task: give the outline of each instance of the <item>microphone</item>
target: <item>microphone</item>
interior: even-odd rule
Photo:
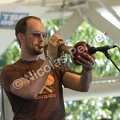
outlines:
[[[111,49],[117,47],[117,45],[111,45],[113,46],[108,45],[107,46],[97,47],[90,47],[88,50],[89,55],[90,54],[94,54],[99,51],[100,52],[105,52],[109,49]]]

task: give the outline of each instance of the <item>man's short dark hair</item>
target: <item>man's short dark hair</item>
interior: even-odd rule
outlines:
[[[33,19],[40,20],[40,21],[42,20],[37,17],[33,16],[28,16],[26,17],[25,17],[19,20],[16,25],[15,28],[15,32],[16,38],[17,36],[17,34],[20,33],[26,33],[27,27],[27,22],[29,19]],[[20,43],[20,42],[18,38],[16,39],[18,39],[19,45]]]

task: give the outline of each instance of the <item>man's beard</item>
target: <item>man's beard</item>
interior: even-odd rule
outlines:
[[[30,52],[34,55],[39,55],[43,53],[43,48],[42,48],[39,50],[34,49]]]

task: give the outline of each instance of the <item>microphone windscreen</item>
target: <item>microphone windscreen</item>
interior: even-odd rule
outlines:
[[[89,48],[88,49],[88,53],[91,54],[95,54],[96,52],[95,47],[91,47]]]

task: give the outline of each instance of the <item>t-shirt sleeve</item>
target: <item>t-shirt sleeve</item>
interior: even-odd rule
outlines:
[[[1,74],[1,78],[2,86],[8,93],[10,90],[10,86],[13,82],[14,81],[17,79],[22,77],[21,73],[20,75],[19,69],[18,71],[14,66],[11,65],[7,65],[9,66],[6,66],[2,69]]]

